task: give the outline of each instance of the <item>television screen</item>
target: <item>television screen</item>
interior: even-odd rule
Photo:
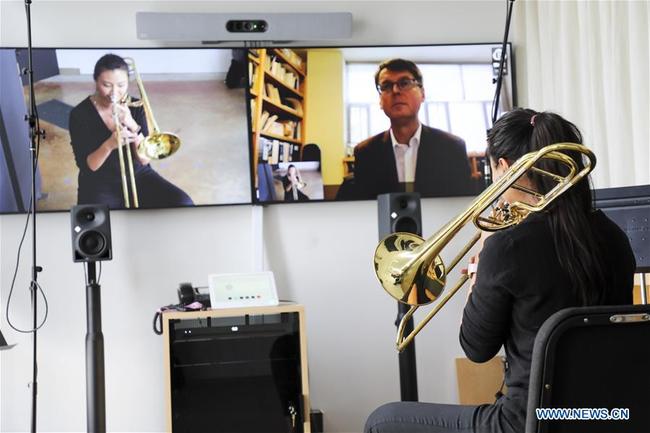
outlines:
[[[484,168],[487,130],[491,125],[493,99],[502,44],[490,44],[327,48],[261,48],[248,50],[248,85],[254,201],[261,202],[373,199],[381,192],[416,191],[424,197],[475,195],[485,187]],[[498,112],[510,110],[515,103],[512,55],[507,55]],[[389,60],[387,64],[378,72],[381,63]]]
[[[245,88],[246,51],[242,49],[209,48],[100,49],[40,48],[33,51],[35,103],[44,137],[39,145],[36,206],[39,211],[68,210],[72,205],[86,203],[106,203],[112,208],[150,208],[251,203],[251,183]],[[23,212],[28,208],[31,179],[29,167],[29,129],[24,117],[28,112],[29,90],[26,76],[19,72],[28,65],[25,49],[3,48],[0,52],[2,82],[0,92],[0,163],[3,167],[0,179],[0,213]]]

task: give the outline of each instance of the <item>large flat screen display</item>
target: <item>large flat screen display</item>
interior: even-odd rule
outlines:
[[[490,127],[495,84],[502,44],[492,44],[326,48],[272,48],[250,49],[247,55],[253,189],[253,200],[262,203],[293,201],[374,199],[379,193],[415,190],[425,197],[473,195],[485,188],[484,171],[486,130]],[[507,55],[499,112],[508,110],[515,104],[512,55]],[[393,59],[402,59],[393,61],[376,76],[381,63]]]
[[[39,49],[33,51],[35,101],[41,127],[45,134],[39,145],[37,173],[37,210],[67,210],[73,205],[83,203],[107,203],[112,208],[125,208],[127,197],[131,208],[136,207],[134,191],[140,208],[151,208],[251,203],[251,184],[245,74],[245,51],[221,48],[127,49]],[[29,167],[29,128],[23,117],[28,113],[29,90],[23,68],[27,67],[27,53],[25,49],[3,48],[0,53],[2,83],[0,91],[1,191],[0,213],[23,212],[28,208],[31,179]],[[173,134],[181,141],[178,150],[169,156],[164,155],[169,135],[156,136],[152,153],[138,157],[137,144],[157,132]],[[122,159],[114,136],[115,114],[121,125]],[[126,59],[127,71],[122,67],[119,59]],[[118,93],[125,80],[127,89]],[[127,150],[133,150],[130,164]]]

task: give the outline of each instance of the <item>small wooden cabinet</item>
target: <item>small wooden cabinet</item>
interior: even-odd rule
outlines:
[[[304,310],[300,304],[282,303],[278,306],[224,309],[195,312],[164,312],[163,317],[164,359],[167,431],[176,433],[201,431],[226,432],[309,433],[311,429]]]

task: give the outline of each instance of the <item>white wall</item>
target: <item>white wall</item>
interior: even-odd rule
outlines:
[[[294,300],[306,306],[312,404],[324,412],[326,432],[361,432],[366,415],[380,403],[399,399],[397,357],[394,347],[395,302],[377,284],[370,262],[377,242],[376,203],[367,201],[351,203],[315,203],[271,206],[264,209],[265,238],[269,267],[275,272],[281,298]],[[251,206],[232,206],[194,209],[111,213],[115,260],[104,265],[102,280],[103,323],[106,345],[107,418],[109,431],[159,432],[164,430],[162,340],[151,331],[152,314],[158,307],[175,301],[177,284],[183,280],[205,285],[208,273],[247,271],[251,265]],[[505,15],[504,1],[491,1],[371,2],[281,2],[259,1],[221,2],[72,2],[42,1],[32,3],[34,44],[38,46],[153,46],[135,38],[135,11],[349,11],[354,14],[354,44],[475,42],[500,41]],[[54,213],[38,216],[38,264],[45,268],[39,280],[48,297],[50,310],[47,324],[39,333],[39,431],[83,431],[85,427],[85,380],[84,361],[85,311],[84,278],[81,265],[71,262],[68,214]],[[422,333],[417,346],[421,401],[456,402],[457,396],[453,358],[462,354],[456,338],[464,296],[460,294]],[[20,345],[1,356],[0,432],[29,431],[31,338],[10,331],[3,316],[1,326],[7,338]],[[0,274],[2,311],[6,303],[23,216],[0,216]],[[0,44],[6,46],[25,45],[24,2],[1,0],[0,5]],[[423,200],[424,231],[427,236],[466,206],[468,198]],[[30,322],[28,284],[31,253],[26,243],[11,309],[12,320],[26,328]],[[115,23],[96,32],[99,18],[104,23]],[[519,86],[526,84],[520,75]]]
[[[233,55],[230,49],[199,49],[195,50],[175,49],[149,51],[122,49],[111,49],[112,53],[125,57],[137,58],[137,69],[139,74],[152,73],[174,74],[201,73],[227,73]],[[57,59],[60,68],[76,68],[83,74],[93,75],[95,64],[100,57],[106,53],[105,49],[99,50],[57,50]]]

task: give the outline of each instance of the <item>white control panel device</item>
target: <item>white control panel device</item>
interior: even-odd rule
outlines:
[[[258,272],[251,273],[213,274],[209,275],[209,291],[211,306],[212,309],[223,308],[235,308],[255,306],[277,306],[279,302],[274,277],[272,272]]]

